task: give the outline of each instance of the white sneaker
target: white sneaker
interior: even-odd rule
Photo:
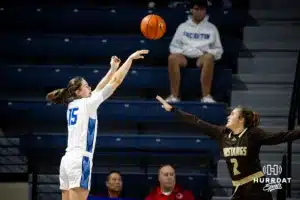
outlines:
[[[175,103],[180,101],[180,99],[179,98],[172,95],[171,95],[165,99],[168,103]]]
[[[206,96],[201,99],[202,104],[203,103],[216,103],[216,101],[209,95]]]

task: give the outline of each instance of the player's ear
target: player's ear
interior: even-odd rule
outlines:
[[[80,93],[80,89],[77,89],[75,92],[75,93],[77,97],[81,95],[78,94]]]
[[[242,116],[241,117],[240,115],[239,120],[240,124],[243,124],[244,126],[245,120]]]
[[[239,115],[238,119],[242,121],[244,121],[244,117],[241,109],[239,109],[238,112],[238,117]]]

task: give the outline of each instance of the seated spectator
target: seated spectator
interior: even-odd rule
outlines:
[[[155,188],[145,199],[146,200],[194,200],[194,198],[193,194],[189,191],[184,189],[178,185],[176,183],[176,178],[175,169],[170,165],[163,165],[159,170],[158,178],[159,180],[160,185]]]
[[[180,101],[179,95],[180,81],[180,67],[201,67],[201,76],[200,80],[202,89],[202,102],[209,103],[214,103],[215,101],[211,95],[211,90],[214,68],[214,61],[220,59],[223,53],[223,49],[218,30],[212,23],[208,22],[208,17],[206,14],[207,4],[207,0],[193,0],[190,5],[192,14],[187,21],[179,25],[173,38],[170,45],[170,54],[168,58],[168,65],[170,84],[170,89],[171,95],[165,100],[169,102],[176,102]]]
[[[107,177],[106,184],[107,190],[103,193],[101,193],[97,195],[94,196],[96,196],[108,198],[122,198],[123,196],[122,192],[123,186],[123,184],[121,174],[119,171],[110,171]]]

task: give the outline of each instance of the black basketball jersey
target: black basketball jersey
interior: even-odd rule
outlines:
[[[296,130],[292,131],[273,133],[268,133],[259,128],[255,127],[250,128],[246,129],[238,135],[234,135],[231,130],[223,126],[219,126],[210,124],[201,120],[195,116],[175,108],[173,108],[172,111],[183,120],[187,122],[195,125],[199,127],[199,131],[204,134],[216,140],[219,146],[221,153],[226,161],[229,172],[231,176],[232,180],[239,180],[257,172],[261,171],[261,167],[259,157],[260,147],[263,145],[274,145],[279,144],[285,142],[292,141],[296,139],[300,139],[300,131]]]

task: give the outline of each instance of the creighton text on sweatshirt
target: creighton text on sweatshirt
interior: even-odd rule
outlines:
[[[170,45],[170,53],[179,53],[184,55],[190,58],[197,58],[205,52],[210,53],[214,56],[215,60],[220,59],[223,53],[223,48],[220,39],[219,33],[216,27],[212,23],[208,22],[208,15],[203,21],[197,24],[192,21],[191,17],[185,22],[181,23],[178,27]]]

